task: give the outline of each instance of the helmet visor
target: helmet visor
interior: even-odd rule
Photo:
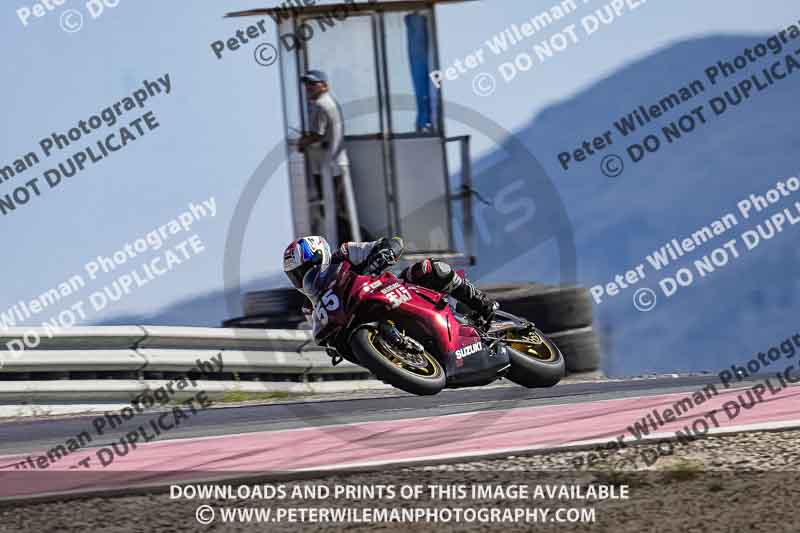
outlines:
[[[311,266],[310,264],[307,264],[286,272],[286,274],[293,286],[297,289],[302,289],[304,276]]]
[[[293,270],[286,272],[286,274],[296,289],[302,289],[305,285],[305,279],[309,272],[316,267],[321,264],[322,260],[321,254],[312,254],[308,260]]]

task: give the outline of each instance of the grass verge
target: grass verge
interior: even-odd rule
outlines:
[[[259,401],[268,401],[288,399],[299,395],[283,391],[267,392],[254,392],[232,391],[227,391],[218,402],[221,403],[237,403]]]

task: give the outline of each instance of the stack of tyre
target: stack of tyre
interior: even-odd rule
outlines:
[[[517,284],[499,284],[482,286],[483,290],[499,301],[503,310],[530,320],[554,341],[564,355],[567,371],[571,373],[592,372],[601,368],[600,343],[593,327],[593,310],[591,297],[587,289],[579,287],[557,287],[533,283]]]
[[[571,373],[591,372],[600,369],[600,344],[592,326],[593,318],[591,297],[587,289],[578,287],[557,287],[533,283],[483,285],[482,288],[499,301],[503,310],[530,320],[554,341],[564,355],[567,371]],[[292,289],[273,289],[246,293],[243,300],[245,316],[227,321],[222,326],[229,327],[263,329],[305,329],[310,327],[301,311],[305,298],[300,292]]]
[[[244,317],[232,319],[223,323],[223,327],[249,328],[256,329],[287,329],[310,328],[301,310],[306,300],[305,296],[297,290],[286,288],[249,292],[244,295],[243,301]]]

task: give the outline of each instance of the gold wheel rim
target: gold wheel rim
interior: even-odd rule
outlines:
[[[425,378],[437,378],[440,373],[440,367],[427,351],[423,351],[420,355],[427,364],[423,367],[415,366],[410,364],[385,346],[385,342],[375,343],[377,336],[375,330],[370,330],[368,338],[371,346],[394,365],[412,374]]]
[[[520,335],[514,332],[507,334],[506,339],[509,346],[516,351],[543,362],[550,362],[555,361],[556,357],[555,352],[550,347],[547,341],[536,331],[532,331],[524,335]],[[516,340],[526,341],[524,343],[518,342],[513,342]]]

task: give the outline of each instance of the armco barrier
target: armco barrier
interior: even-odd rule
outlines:
[[[0,334],[0,403],[47,401],[117,400],[130,398],[144,390],[181,375],[194,368],[197,360],[206,361],[222,356],[223,368],[221,374],[209,376],[198,384],[205,391],[218,395],[233,391],[252,392],[322,393],[386,388],[363,368],[345,361],[334,367],[325,351],[314,344],[310,332],[301,330],[271,330],[145,326],[81,327],[54,332],[39,328],[12,328]],[[25,339],[40,342],[18,354],[7,350],[8,343]]]
[[[313,343],[310,332],[290,330],[243,330],[177,327],[126,326],[122,327],[86,327],[66,329],[55,333],[39,328],[12,328],[0,334],[0,382],[17,379],[13,374],[28,373],[33,381],[38,373],[65,373],[92,372],[115,373],[181,373],[193,368],[197,359],[206,361],[220,354],[223,360],[223,375],[238,373],[280,375],[299,382],[321,379],[338,374],[348,374],[367,379],[370,375],[365,369],[347,362],[333,367],[327,354]],[[18,354],[7,350],[8,342],[22,340],[26,334],[29,340],[38,336],[42,341]]]
[[[168,380],[145,380],[106,379],[100,380],[11,381],[0,382],[0,418],[7,416],[14,416],[14,406],[24,407],[25,404],[58,405],[81,404],[82,408],[76,412],[87,410],[86,405],[98,402],[118,403],[131,401],[147,390],[154,390],[167,385]],[[198,381],[196,387],[192,385],[172,395],[174,401],[183,401],[202,391],[212,400],[224,398],[228,392],[247,393],[329,394],[351,392],[388,390],[392,388],[375,379],[314,382],[253,382],[231,381]],[[27,411],[20,409],[21,413]]]

